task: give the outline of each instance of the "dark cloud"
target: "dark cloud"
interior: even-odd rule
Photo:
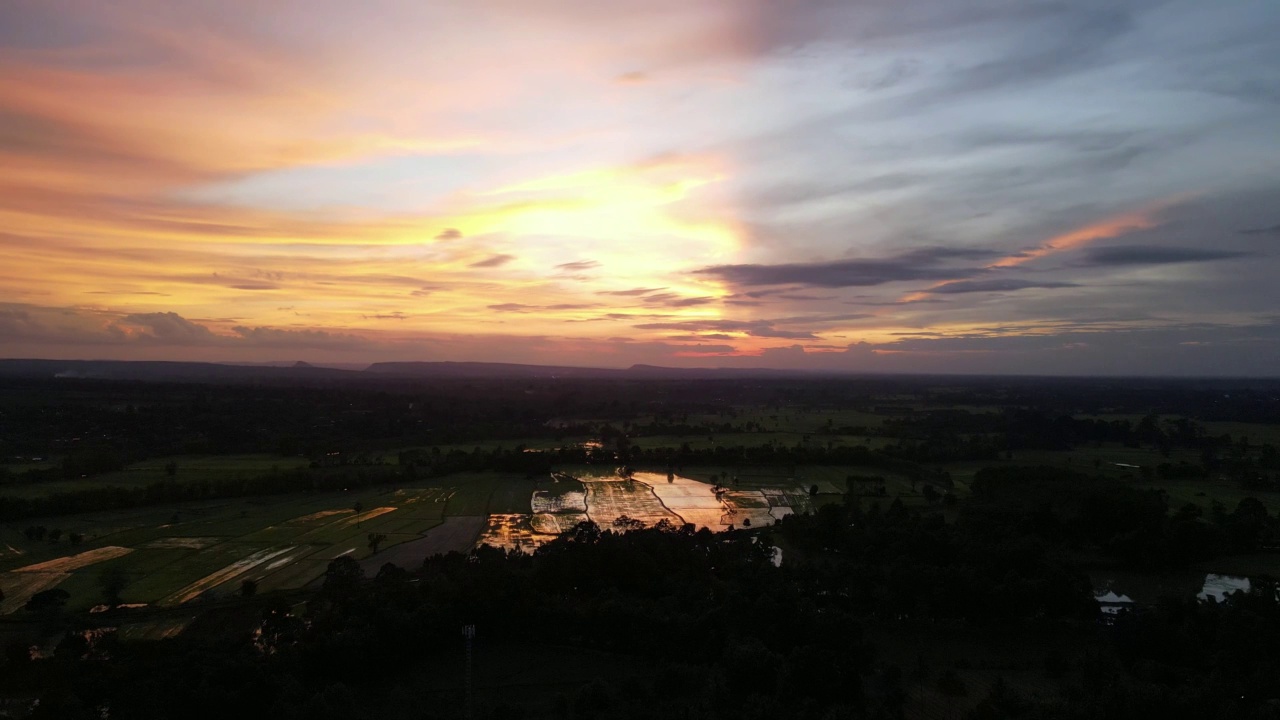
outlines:
[[[651,288],[645,288],[641,287],[627,290],[615,291],[600,291],[596,294],[605,295],[630,297],[643,295],[667,289],[665,287]]]
[[[461,232],[454,228],[446,228],[434,237],[436,238],[434,239],[442,241],[459,239],[463,237]]]
[[[573,310],[590,309],[598,307],[600,306],[598,304],[590,303],[563,303],[557,304],[543,306],[543,309],[550,310]]]
[[[1273,235],[1280,236],[1280,224],[1279,224],[1268,227],[1254,228],[1240,230],[1239,233],[1245,235]]]
[[[923,291],[935,294],[955,294],[985,292],[1009,292],[1032,288],[1063,288],[1080,287],[1076,283],[1026,280],[1011,278],[949,282]]]
[[[835,296],[824,296],[790,293],[776,295],[780,299],[798,301],[822,301],[835,299]]]
[[[674,293],[660,293],[662,294],[650,295],[642,299],[645,305],[652,306],[677,307],[690,307],[710,304],[716,301],[716,298],[709,296],[704,296],[688,297],[680,296]]]
[[[585,261],[570,262],[557,265],[556,268],[565,272],[580,272],[600,267],[600,262],[589,260]]]
[[[240,283],[226,286],[232,289],[253,291],[266,290],[275,290],[280,289],[280,286],[272,283]]]
[[[494,268],[502,266],[516,259],[515,256],[507,254],[497,254],[485,259],[470,264],[469,267],[476,268]]]
[[[547,305],[531,305],[519,303],[505,303],[486,306],[491,310],[502,312],[528,313],[540,311],[557,311],[591,309],[600,306],[597,304],[578,304],[570,303]]]
[[[89,294],[99,295],[128,296],[132,295],[143,296],[149,296],[170,297],[171,294],[154,291],[90,291]]]
[[[892,282],[930,280],[938,281],[954,279],[958,275],[969,275],[985,272],[981,267],[947,267],[942,264],[950,260],[971,260],[995,257],[999,254],[988,250],[958,248],[930,247],[907,252],[894,257],[877,259],[859,259],[827,262],[768,265],[747,264],[710,266],[694,272],[698,274],[713,276],[737,286],[790,285],[831,288],[880,285]]]
[[[188,320],[174,312],[157,312],[155,313],[133,314],[124,316],[120,321],[126,324],[143,328],[150,332],[149,336],[142,336],[174,344],[185,344],[210,342],[216,340],[217,336],[206,327]]]
[[[403,320],[408,318],[409,316],[399,311],[392,311],[394,312],[366,315],[361,316],[366,319],[388,319]]]
[[[1090,247],[1085,252],[1084,264],[1088,266],[1119,266],[1173,264],[1214,261],[1244,257],[1253,254],[1249,252],[1201,248],[1131,245],[1119,246]]]

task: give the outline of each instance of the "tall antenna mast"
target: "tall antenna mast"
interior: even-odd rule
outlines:
[[[465,668],[466,702],[466,714],[467,720],[474,720],[473,658],[473,640],[475,636],[475,625],[464,625],[463,630],[463,635],[465,639]]]

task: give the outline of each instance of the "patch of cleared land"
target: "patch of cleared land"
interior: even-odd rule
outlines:
[[[15,569],[11,572],[17,573],[40,572],[52,572],[67,573],[101,562],[126,555],[134,551],[130,548],[113,546],[109,546],[100,548]]]
[[[70,573],[44,572],[31,572],[19,573],[11,572],[0,576],[0,590],[4,590],[4,599],[0,601],[0,615],[8,614],[20,610],[33,595],[56,586],[69,577]]]
[[[353,517],[345,519],[343,522],[344,526],[349,526],[358,524],[362,524],[372,519],[388,513],[393,512],[398,508],[394,507],[378,507],[361,513]]]
[[[167,548],[202,549],[223,542],[225,538],[211,537],[168,537],[158,539],[144,545],[144,547],[159,549]]]
[[[307,524],[314,521],[319,520],[337,515],[353,513],[354,509],[330,509],[316,512],[288,521],[291,524]]]
[[[237,578],[256,566],[293,550],[292,546],[280,549],[270,549],[259,551],[230,564],[223,568],[183,588],[160,602],[161,605],[180,605],[193,599],[206,591],[226,582]]]

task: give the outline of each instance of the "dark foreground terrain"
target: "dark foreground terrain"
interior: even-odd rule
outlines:
[[[614,376],[549,377],[530,370],[330,372],[312,368],[207,373],[170,367],[154,382],[139,368],[110,377],[57,376],[35,367],[9,368],[0,388],[0,556],[1,714],[52,718],[653,718],[1280,718],[1280,389],[1274,381],[733,376],[645,371]],[[775,523],[699,530],[673,523],[585,522],[530,554],[473,546],[486,515],[526,512],[531,492],[585,473],[635,470],[720,484],[727,492],[792,484],[809,500]],[[245,555],[262,559],[263,577],[232,573]],[[475,626],[469,671],[462,628]]]

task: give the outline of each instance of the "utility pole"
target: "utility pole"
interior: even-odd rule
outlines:
[[[473,658],[473,640],[475,636],[475,625],[464,625],[463,630],[463,635],[465,639],[465,670],[466,714],[467,720],[474,720]]]

